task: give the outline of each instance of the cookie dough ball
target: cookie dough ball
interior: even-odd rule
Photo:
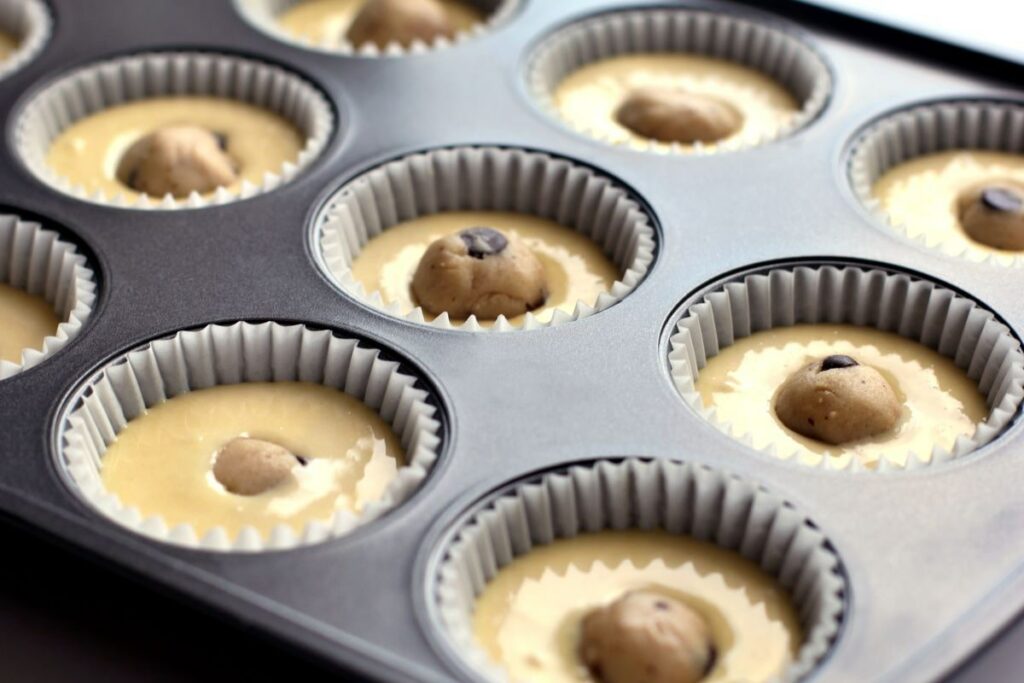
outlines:
[[[153,196],[162,197],[168,194],[178,198],[186,197],[193,192],[210,193],[219,187],[234,184],[238,177],[232,160],[222,147],[220,137],[199,126],[181,125],[165,127],[140,139],[128,149],[121,159],[116,174],[119,180],[134,190]]]
[[[649,591],[631,591],[608,605],[590,612],[583,618],[579,654],[598,682],[607,683],[695,683],[705,676],[714,663],[715,654],[709,627],[702,616],[680,601]]]
[[[977,242],[996,248],[1010,250],[1024,250],[1024,185],[1010,181],[997,181],[985,183],[968,188],[958,199],[960,223],[966,233]]]
[[[668,143],[674,142],[684,144],[716,142],[735,134],[742,126],[742,116],[731,104],[714,97],[691,93],[676,88],[641,87],[632,90],[616,111],[615,118],[622,125],[640,136]]]
[[[444,312],[454,319],[464,319],[472,315],[484,320],[494,320],[501,314],[509,318],[521,315],[543,304],[547,296],[544,267],[535,254],[520,240],[488,227],[473,227],[437,240],[430,245],[418,265],[412,281],[412,292],[418,303],[430,314],[439,315]]]
[[[793,374],[781,385],[775,400],[775,412],[784,425],[798,433],[826,443],[835,445],[878,435],[890,431],[896,426],[902,411],[902,405],[894,390],[882,375],[873,368],[861,365],[853,358],[843,355],[833,355],[808,364]]]
[[[392,42],[408,47],[417,40],[429,43],[442,36],[450,38],[454,36],[455,31],[442,3],[437,0],[368,0],[349,27],[345,37],[356,47],[371,43],[382,49]]]
[[[295,466],[305,464],[304,460],[292,453],[287,449],[272,442],[259,439],[241,437],[230,440],[218,453],[213,468],[214,477],[228,491],[235,494],[248,496],[259,495],[280,485],[292,477],[292,471]]]

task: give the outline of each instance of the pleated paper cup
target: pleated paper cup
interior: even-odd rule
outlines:
[[[670,461],[632,458],[620,461],[603,460],[549,472],[498,490],[465,513],[446,534],[428,566],[427,587],[429,615],[440,636],[437,643],[447,657],[475,678],[496,682],[509,680],[508,673],[477,645],[472,623],[476,600],[490,581],[508,564],[539,546],[603,529],[661,529],[715,544],[755,563],[789,593],[805,637],[794,662],[777,680],[794,682],[810,672],[827,653],[837,635],[844,612],[845,586],[840,562],[823,532],[784,500],[750,482],[697,465]]]
[[[527,85],[536,102],[552,117],[574,127],[561,116],[554,102],[554,92],[566,77],[584,67],[609,58],[649,53],[670,54],[689,54],[726,60],[758,71],[778,82],[796,99],[799,108],[791,120],[774,131],[752,140],[726,140],[713,145],[664,143],[653,140],[641,147],[647,151],[686,153],[712,153],[761,145],[792,134],[813,120],[826,105],[832,86],[831,74],[824,60],[810,44],[785,27],[734,14],[706,11],[680,7],[615,11],[583,19],[557,31],[544,39],[531,56],[527,72]],[[611,144],[617,143],[602,132],[587,128],[579,131]]]
[[[278,22],[279,16],[306,0],[234,0],[234,5],[239,14],[257,29],[276,39],[299,47],[347,56],[372,57],[399,57],[411,54],[421,54],[450,47],[481,36],[506,20],[516,11],[520,0],[465,0],[467,4],[481,11],[485,19],[468,30],[458,31],[452,38],[441,36],[430,42],[417,40],[407,47],[393,41],[382,49],[373,43],[356,47],[342,35],[335,40],[313,41],[305,37],[295,35],[285,30]]]
[[[17,48],[5,59],[0,60],[0,80],[15,71],[33,59],[45,46],[51,34],[52,22],[47,6],[40,0],[0,0],[0,30],[16,40],[18,44]]]
[[[389,315],[440,328],[457,328],[470,331],[506,331],[559,325],[603,311],[627,296],[642,280],[653,263],[657,241],[651,218],[628,191],[594,170],[545,153],[497,147],[459,147],[423,152],[390,162],[352,179],[331,196],[315,221],[313,239],[321,269],[345,293]],[[512,326],[504,316],[499,316],[493,326],[482,327],[474,316],[463,322],[451,321],[445,312],[428,323],[421,307],[405,313],[398,304],[385,302],[378,291],[368,291],[352,276],[352,264],[370,240],[399,223],[447,211],[506,211],[550,219],[593,240],[619,269],[621,277],[594,301],[577,301],[572,314],[557,309],[548,321],[526,312],[521,326]]]
[[[954,239],[929,234],[915,235],[906,225],[891,220],[871,190],[875,182],[891,169],[901,164],[926,155],[959,149],[1024,154],[1024,103],[972,100],[952,100],[935,102],[891,113],[872,123],[856,136],[848,162],[849,179],[858,198],[880,223],[925,246],[948,255],[998,266],[1024,267],[1024,254],[1000,253],[973,244],[968,238]]]
[[[83,255],[78,253],[74,245],[61,239],[58,234],[33,221],[23,221],[16,215],[0,214],[0,282],[42,298],[51,305],[60,322],[54,333],[43,340],[41,348],[23,349],[19,363],[0,359],[0,380],[6,379],[39,364],[60,350],[79,333],[92,312],[96,301],[96,287],[95,276]]]
[[[898,334],[948,357],[975,382],[990,411],[973,433],[959,436],[950,449],[937,445],[928,453],[885,453],[871,472],[916,468],[944,463],[977,450],[999,436],[1013,421],[1024,398],[1024,355],[1019,341],[995,315],[978,303],[932,281],[896,271],[850,265],[803,265],[773,268],[743,276],[719,285],[684,310],[670,339],[669,360],[673,382],[686,403],[723,432],[753,447],[753,441],[742,425],[720,421],[712,407],[705,406],[694,384],[710,359],[738,340],[761,331],[805,323],[850,324]],[[854,457],[825,456],[816,465],[821,468],[861,471],[868,469]],[[800,461],[800,452],[772,442],[762,450],[771,456]]]
[[[163,52],[127,56],[79,68],[57,79],[32,97],[16,117],[13,137],[14,149],[34,176],[51,187],[82,200],[116,207],[144,209],[181,209],[223,204],[271,191],[291,181],[321,154],[333,130],[333,112],[325,96],[306,80],[277,66],[242,57],[202,52]],[[186,198],[178,199],[169,194],[161,198],[142,194],[130,200],[124,195],[109,196],[102,192],[90,193],[56,173],[47,162],[47,155],[53,141],[65,130],[78,121],[112,107],[140,100],[175,96],[205,96],[229,99],[257,106],[279,115],[294,125],[306,140],[296,160],[286,162],[274,172],[267,172],[258,184],[245,181],[236,189],[218,188],[210,197],[194,192]]]
[[[211,325],[150,342],[114,360],[84,382],[75,392],[58,422],[58,463],[68,483],[84,502],[112,521],[135,532],[162,542],[214,551],[246,551],[277,550],[318,543],[341,536],[373,520],[407,500],[428,475],[440,455],[442,427],[428,393],[413,376],[402,371],[397,362],[381,359],[379,351],[334,333],[294,324],[240,322],[228,325]],[[223,527],[215,527],[200,537],[189,523],[169,527],[160,516],[143,516],[136,508],[123,505],[116,494],[104,488],[101,475],[104,454],[127,424],[151,407],[184,393],[220,385],[272,381],[297,381],[317,383],[343,391],[377,412],[399,437],[405,453],[406,462],[378,501],[366,505],[358,515],[340,510],[333,518],[310,522],[297,534],[288,524],[278,524],[266,538],[252,527],[245,527],[232,539]]]

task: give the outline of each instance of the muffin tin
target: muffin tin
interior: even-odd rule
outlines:
[[[0,383],[0,507],[4,514],[132,574],[354,673],[380,680],[434,681],[473,675],[453,658],[437,608],[436,581],[452,536],[469,514],[516,486],[543,481],[571,466],[611,467],[627,458],[679,461],[718,477],[732,476],[800,511],[838,563],[823,569],[841,585],[842,608],[829,650],[807,676],[816,680],[930,680],[947,674],[1024,608],[1024,505],[1019,494],[1024,437],[1019,413],[993,441],[955,460],[913,470],[867,473],[815,469],[768,457],[722,434],[682,401],[671,380],[668,343],[680,318],[714,283],[777,266],[832,264],[882,269],[943,284],[987,309],[1019,339],[1024,329],[1019,268],[964,259],[928,248],[883,225],[858,199],[848,176],[851,148],[864,126],[892,112],[939,99],[1021,100],[1022,67],[787,2],[774,17],[739,3],[654,3],[631,0],[520,0],[511,14],[471,41],[414,55],[344,56],[285,43],[252,27],[229,2],[51,0],[53,32],[40,54],[0,80],[7,143],[0,153],[0,209],[41,224],[75,246],[95,275],[97,302],[78,335],[51,357]],[[423,482],[402,504],[341,537],[298,548],[254,553],[185,548],[153,540],[108,521],[75,493],[58,458],[60,417],[77,406],[78,391],[99,369],[141,345],[191,329],[240,321],[300,323],[358,341],[415,378],[437,410],[440,457]],[[493,333],[446,329],[394,317],[343,293],[321,269],[315,219],[339,187],[382,164],[424,150],[478,145],[526,149],[569,160],[613,179],[651,217],[656,233],[653,265],[632,291],[612,306],[549,327]],[[115,208],[76,199],[38,181],[14,150],[14,123],[34,95],[72,69],[140,52],[184,50],[240,55],[277,65],[320,88],[334,108],[334,131],[322,153],[288,183],[234,203],[179,211]],[[572,22],[611,10],[658,7],[730,12],[780,27],[814,46],[832,71],[832,89],[822,110],[798,132],[756,148],[702,156],[645,153],[611,146],[569,130],[532,99],[527,80],[529,57],[546,36]],[[723,530],[714,540],[740,549],[744,540]],[[713,487],[695,498],[696,511],[718,499]]]

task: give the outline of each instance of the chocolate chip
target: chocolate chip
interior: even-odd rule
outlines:
[[[982,189],[981,202],[988,209],[999,212],[1014,213],[1021,211],[1024,206],[1024,197],[1013,190],[1009,188],[995,186]]]
[[[309,460],[305,457],[297,455],[295,455],[295,456],[298,461],[300,465],[305,466],[308,464]]]
[[[821,371],[825,371],[853,367],[860,365],[857,361],[849,356],[845,355],[830,355],[823,360],[821,366]]]
[[[227,150],[227,144],[228,140],[226,134],[214,132],[214,135],[221,150]]]
[[[717,650],[712,644],[710,651],[707,663],[704,671],[704,675],[707,676],[711,672],[714,667],[716,663],[717,657]]]
[[[469,256],[476,259],[482,259],[487,256],[499,254],[507,247],[508,241],[504,235],[495,229],[487,227],[474,227],[463,230],[458,234],[467,247]]]
[[[660,611],[667,611],[670,607],[668,603],[664,601],[660,600],[655,602],[655,608]]]

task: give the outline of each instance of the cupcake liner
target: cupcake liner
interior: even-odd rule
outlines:
[[[902,163],[915,158],[954,149],[971,149],[1024,154],[1024,103],[963,100],[931,103],[886,115],[858,134],[848,161],[848,173],[852,188],[864,206],[876,216],[879,221],[924,246],[938,250],[947,255],[1002,266],[1024,267],[1024,255],[1002,254],[969,249],[963,245],[944,240],[930,240],[922,235],[910,235],[906,226],[891,221],[872,192],[872,186],[885,172]]]
[[[622,276],[594,302],[578,301],[572,314],[557,310],[550,321],[541,321],[531,313],[525,314],[522,330],[553,326],[592,315],[615,304],[635,288],[650,269],[654,259],[655,233],[648,215],[627,191],[593,170],[547,154],[494,147],[463,147],[422,152],[385,164],[351,180],[330,197],[314,223],[314,244],[319,247],[318,261],[330,279],[350,295],[386,313],[417,323],[472,331],[521,329],[500,316],[490,328],[481,327],[473,315],[463,323],[453,323],[445,313],[428,323],[420,307],[403,316],[398,304],[386,304],[377,291],[367,292],[351,273],[351,265],[368,241],[397,223],[446,211],[512,211],[550,219],[593,239],[619,268]]]
[[[1014,419],[1024,398],[1024,353],[1017,338],[991,311],[943,286],[902,273],[851,266],[784,266],[751,274],[716,287],[684,311],[670,342],[669,360],[673,382],[685,402],[722,431],[751,446],[753,442],[740,425],[720,422],[713,408],[705,408],[694,383],[709,359],[736,340],[767,329],[805,323],[847,323],[899,334],[947,356],[977,384],[990,410],[985,422],[978,424],[973,434],[959,436],[950,450],[936,446],[931,453],[885,453],[875,471],[916,468],[947,462],[976,450],[996,438]],[[838,466],[825,456],[817,467],[824,469],[867,470],[855,457]],[[764,451],[782,459],[793,459],[797,453],[785,452],[777,445],[769,445]]]
[[[333,112],[323,94],[307,81],[276,66],[235,56],[195,52],[141,54],[97,63],[75,70],[51,83],[30,99],[17,117],[13,137],[14,147],[28,168],[38,179],[64,193],[86,201],[118,207],[169,209],[197,208],[226,203],[268,192],[292,180],[323,152],[333,128]],[[223,97],[255,105],[276,113],[289,120],[307,139],[297,159],[286,163],[275,173],[266,173],[259,185],[244,181],[236,191],[221,187],[208,198],[194,192],[186,198],[139,196],[137,200],[127,200],[124,195],[108,196],[101,191],[91,194],[60,176],[50,168],[46,158],[50,145],[57,136],[75,122],[107,108],[133,101],[174,95]]]
[[[46,6],[41,0],[0,0],[0,30],[19,40],[19,47],[5,59],[0,61],[0,80],[20,68],[36,56],[46,44],[50,36],[52,28],[52,21]]]
[[[398,362],[383,360],[379,351],[323,330],[271,322],[255,324],[242,322],[229,325],[211,325],[148,343],[111,362],[76,390],[58,423],[58,461],[67,481],[85,502],[111,520],[135,532],[163,542],[216,551],[255,551],[284,549],[321,542],[346,534],[406,501],[426,477],[440,454],[441,425],[428,401],[429,392],[417,387],[417,378],[400,371]],[[223,527],[215,527],[200,538],[192,526],[184,523],[171,528],[158,516],[143,517],[136,508],[123,505],[117,496],[104,488],[99,472],[104,453],[127,423],[152,406],[183,393],[219,385],[270,381],[301,381],[318,383],[344,391],[378,412],[400,438],[407,462],[379,500],[366,506],[359,515],[340,510],[333,519],[309,522],[299,535],[282,522],[265,538],[253,527],[245,527],[232,539]]]
[[[774,79],[788,90],[800,104],[800,110],[787,125],[753,143],[724,141],[709,149],[699,144],[688,146],[651,141],[644,149],[648,151],[667,150],[684,153],[707,153],[756,146],[790,135],[811,121],[824,107],[831,92],[832,78],[825,61],[809,44],[784,29],[735,15],[679,8],[617,11],[584,19],[558,31],[545,39],[530,59],[527,76],[528,87],[543,110],[557,120],[564,122],[553,101],[553,92],[568,75],[587,65],[616,56],[643,53],[688,53],[727,60],[757,70]],[[598,131],[582,130],[586,135],[615,144]]]
[[[85,259],[71,243],[61,240],[56,232],[43,228],[39,223],[23,221],[11,214],[0,214],[0,282],[4,283],[45,299],[53,308],[61,322],[54,334],[45,338],[41,349],[24,349],[19,364],[0,359],[0,381],[37,365],[61,349],[78,334],[92,312],[96,299],[95,278]]]
[[[806,637],[795,661],[778,680],[795,681],[811,671],[828,651],[837,634],[843,614],[845,586],[838,559],[821,531],[785,501],[749,482],[695,464],[633,458],[618,462],[602,461],[547,473],[494,493],[463,516],[444,539],[429,570],[427,592],[430,618],[444,637],[441,644],[449,657],[487,681],[507,681],[507,672],[476,645],[471,620],[477,597],[504,566],[534,547],[604,529],[657,528],[717,544],[752,561],[789,591]]]
[[[278,40],[300,47],[348,56],[373,57],[397,57],[409,54],[420,54],[453,46],[486,33],[505,20],[516,10],[520,0],[466,0],[466,2],[484,12],[485,20],[467,31],[460,31],[451,39],[443,36],[429,42],[417,40],[407,48],[396,42],[389,43],[383,50],[375,44],[366,44],[358,48],[343,38],[338,41],[325,41],[317,43],[303,37],[296,36],[284,30],[278,23],[277,18],[283,13],[304,1],[302,0],[234,0],[233,4],[240,15],[256,28]]]

